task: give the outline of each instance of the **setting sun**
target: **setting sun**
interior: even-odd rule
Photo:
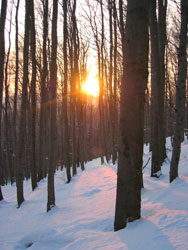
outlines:
[[[96,97],[99,95],[99,87],[98,78],[97,80],[96,76],[92,75],[88,75],[90,76],[86,79],[86,81],[83,85],[83,91],[88,94],[93,96]]]

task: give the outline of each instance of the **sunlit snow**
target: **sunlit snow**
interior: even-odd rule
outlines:
[[[146,250],[167,250],[178,249],[184,250],[188,249],[188,154],[188,143],[186,140],[182,145],[182,151],[179,170],[179,177],[171,184],[169,184],[169,165],[171,157],[171,151],[170,140],[168,140],[167,147],[168,158],[162,168],[162,175],[157,179],[149,177],[151,160],[144,170],[144,188],[142,191],[142,215],[141,219],[131,223],[128,223],[127,228],[114,233],[113,228],[115,206],[116,184],[116,166],[110,163],[101,166],[99,158],[86,164],[86,170],[83,172],[79,169],[77,176],[73,178],[70,184],[66,184],[65,172],[58,171],[55,176],[56,200],[56,206],[48,213],[46,213],[47,185],[47,180],[42,180],[39,184],[37,189],[32,193],[30,181],[25,181],[24,186],[25,203],[18,209],[16,203],[16,189],[15,184],[2,187],[4,197],[4,201],[0,201],[0,250],[17,250],[21,249],[42,250],[51,250],[68,249],[87,250],[100,249],[109,250],[113,249]],[[151,155],[145,146],[145,153],[143,159],[145,164]]]

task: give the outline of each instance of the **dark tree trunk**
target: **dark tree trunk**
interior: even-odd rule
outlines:
[[[72,139],[72,174],[73,176],[77,174],[77,166],[76,166],[78,155],[77,141],[76,128],[76,106],[77,80],[77,35],[76,16],[76,4],[77,4],[76,0],[73,1],[73,6],[71,11],[72,31],[71,51],[70,60],[71,60],[70,65],[71,63],[71,91],[72,95],[71,102],[71,113]]]
[[[69,136],[68,123],[67,104],[68,99],[67,96],[68,78],[68,71],[67,52],[67,39],[68,35],[67,24],[67,0],[63,0],[64,21],[64,31],[63,29],[64,37],[63,51],[64,55],[64,87],[62,106],[63,105],[62,111],[63,109],[63,114],[64,120],[63,118],[64,126],[64,134],[63,132],[64,138],[64,154],[66,170],[67,178],[67,182],[69,183],[71,179],[70,164],[69,145]]]
[[[178,168],[181,150],[182,135],[184,131],[185,113],[185,99],[186,95],[185,92],[186,88],[187,66],[187,55],[186,51],[187,37],[187,32],[188,16],[187,11],[188,5],[187,0],[181,0],[181,22],[180,37],[180,41],[178,53],[178,77],[176,87],[176,115],[175,122],[176,120],[173,142],[173,149],[171,162],[170,169],[170,182],[172,182],[177,176],[178,178]]]
[[[162,91],[161,73],[160,62],[159,47],[158,40],[158,30],[156,12],[156,0],[152,0],[150,4],[150,23],[151,45],[151,89],[152,87],[151,94],[151,106],[152,104],[151,110],[152,114],[151,115],[151,139],[152,159],[151,176],[154,177],[158,177],[158,173],[161,169],[162,161],[162,148],[161,144],[162,140],[162,128],[161,124],[163,124],[163,120],[161,120],[161,116],[162,110],[165,106],[161,104],[165,102],[163,98],[163,102],[161,97]],[[163,90],[164,92],[164,87]],[[164,93],[163,96],[164,98]]]
[[[43,47],[42,51],[43,55],[43,65],[41,81],[41,91],[40,110],[40,114],[39,135],[39,154],[38,175],[38,181],[40,181],[45,175],[47,166],[47,159],[46,161],[47,153],[46,147],[47,141],[47,126],[48,128],[47,121],[47,115],[48,110],[47,105],[47,78],[48,74],[47,49],[48,29],[48,0],[43,1]]]
[[[5,67],[5,79],[4,83],[5,87],[5,106],[4,104],[5,109],[4,113],[5,133],[6,155],[7,161],[7,171],[8,169],[11,184],[13,184],[15,181],[14,176],[15,178],[15,174],[14,172],[12,155],[13,155],[13,142],[11,126],[10,110],[11,110],[9,94],[8,74],[9,74],[8,70],[9,60],[11,48],[11,38],[12,18],[12,13],[13,7],[12,5],[10,12],[10,18],[8,36],[8,41],[9,47],[8,47],[6,60]]]
[[[58,2],[57,0],[53,0],[53,7],[52,28],[52,46],[51,55],[50,76],[50,84],[49,88],[50,94],[49,92],[50,98],[50,149],[49,158],[48,179],[48,196],[47,209],[47,213],[54,205],[55,207],[55,195],[54,178],[54,174],[56,166],[56,145],[57,137],[56,133],[57,133],[56,129],[57,129],[56,113],[57,99],[56,101],[57,89],[57,65],[56,61],[57,57],[57,28],[58,6]]]
[[[2,119],[2,105],[3,91],[4,73],[4,69],[5,51],[5,38],[4,34],[5,26],[6,15],[7,7],[7,0],[2,0],[1,4],[1,8],[0,25],[0,36],[1,40],[0,45],[0,192],[0,198],[2,201],[3,197],[1,189],[1,185],[5,184],[4,183],[3,172],[3,168],[2,149],[2,129],[1,125]]]
[[[29,0],[25,0],[25,26],[24,45],[23,66],[23,81],[22,86],[21,107],[20,121],[19,134],[19,140],[17,157],[16,166],[16,175],[17,195],[17,199],[18,207],[20,207],[24,200],[23,186],[23,182],[24,176],[23,177],[24,154],[26,146],[26,130],[27,110],[27,106],[28,108],[27,101],[27,91],[29,79],[28,78],[28,63],[29,43],[30,19],[30,13]]]
[[[113,0],[113,9],[114,27],[114,94],[113,103],[114,107],[113,109],[114,115],[113,113],[114,119],[113,123],[114,129],[114,149],[112,157],[112,161],[114,165],[117,159],[117,146],[118,130],[117,132],[118,124],[118,120],[117,97],[117,49],[118,45],[117,32],[117,17],[116,2],[117,1]]]
[[[113,90],[112,81],[113,83],[113,74],[115,69],[113,70],[114,57],[113,56],[113,46],[114,48],[113,39],[113,10],[114,4],[112,0],[108,0],[109,18],[110,37],[110,53],[109,78],[109,88],[110,92],[109,105],[110,123],[111,144],[112,161],[114,165],[115,163],[116,158],[115,143],[115,106],[114,99],[115,93]],[[115,33],[115,30],[114,31]]]
[[[15,21],[15,40],[16,58],[16,63],[15,80],[15,85],[14,102],[14,107],[13,120],[14,138],[14,155],[16,154],[17,138],[17,104],[18,90],[19,72],[19,54],[18,37],[18,15],[20,0],[17,0],[16,10]]]
[[[33,0],[30,0],[31,16],[31,46],[32,66],[32,70],[31,89],[31,110],[30,114],[31,128],[31,155],[32,153],[31,160],[31,176],[32,190],[34,190],[37,186],[37,178],[36,159],[36,48],[35,29],[35,19],[34,8],[34,4]]]
[[[166,128],[165,123],[166,125],[166,121],[164,118],[165,113],[165,109],[164,102],[166,81],[165,72],[166,72],[165,67],[165,57],[166,39],[167,41],[166,34],[166,20],[167,4],[167,0],[158,0],[158,26],[159,46],[160,65],[161,77],[161,102],[160,100],[161,105],[160,110],[161,108],[161,144],[161,160],[163,163],[166,157],[166,145],[165,147],[166,141]]]
[[[100,114],[101,132],[101,138],[102,142],[103,154],[106,158],[107,162],[109,161],[109,154],[107,144],[107,140],[105,118],[104,119],[105,114],[105,110],[104,95],[104,70],[105,66],[104,53],[105,37],[104,30],[105,28],[104,23],[104,19],[103,0],[98,1],[100,2],[101,20],[101,39],[100,54],[101,56],[100,61],[101,59],[100,70],[101,70],[100,77],[99,82],[100,80],[100,84],[99,103]]]
[[[148,67],[148,19],[149,1],[145,0],[141,1],[137,0],[128,0],[127,15],[126,25],[125,48],[126,57],[124,61],[123,70],[123,79],[121,92],[120,121],[120,143],[118,159],[117,188],[116,204],[114,228],[115,231],[122,229],[126,226],[127,221],[133,221],[140,218],[141,198],[141,187],[143,146],[144,116],[144,98],[147,85]]]
[[[3,196],[1,186],[0,187],[0,201],[3,200]]]

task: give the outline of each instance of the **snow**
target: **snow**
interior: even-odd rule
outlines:
[[[0,201],[0,250],[19,250],[23,249],[40,250],[53,250],[66,249],[88,250],[98,249],[111,250],[115,249],[142,250],[167,250],[178,249],[184,250],[188,249],[188,168],[187,164],[188,156],[188,143],[186,140],[182,145],[182,151],[179,170],[179,177],[173,183],[169,184],[169,166],[172,152],[169,139],[167,142],[167,151],[168,157],[162,168],[162,175],[158,178],[150,178],[150,168],[151,160],[144,170],[144,188],[142,191],[142,215],[141,219],[128,224],[126,228],[117,232],[113,232],[114,215],[115,211],[116,181],[116,176],[117,168],[112,163],[101,165],[100,159],[96,159],[86,164],[86,170],[83,172],[79,169],[77,176],[72,179],[71,183],[66,184],[66,179],[64,171],[58,171],[55,175],[56,205],[50,212],[46,213],[47,188],[47,179],[40,181],[37,189],[33,192],[31,190],[31,185],[30,181],[24,181],[24,189],[25,201],[22,206],[18,209],[16,203],[16,188],[15,184],[2,187],[4,197],[4,201]],[[143,158],[145,164],[151,156],[146,145]]]

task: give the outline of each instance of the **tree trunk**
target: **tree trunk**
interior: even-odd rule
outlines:
[[[30,114],[31,126],[31,155],[32,153],[31,160],[31,174],[32,190],[34,190],[37,186],[37,178],[36,159],[36,48],[35,29],[35,19],[34,8],[34,4],[33,0],[30,1],[31,15],[31,45],[32,65],[32,70],[31,89],[31,110]]]
[[[47,139],[47,129],[48,125],[47,118],[48,107],[47,102],[47,84],[48,68],[47,53],[47,49],[48,29],[48,0],[43,1],[43,46],[42,50],[43,56],[43,65],[41,81],[41,91],[40,110],[40,114],[39,135],[39,154],[38,175],[38,181],[39,181],[43,179],[45,175],[47,167],[47,158],[46,160],[47,154],[46,145],[48,140]]]
[[[71,59],[71,97],[71,126],[72,132],[71,130],[72,140],[72,174],[73,176],[77,174],[77,168],[76,164],[77,160],[77,150],[78,150],[77,146],[76,127],[76,105],[77,79],[77,74],[76,69],[77,65],[77,58],[76,60],[77,54],[77,40],[76,42],[77,36],[76,17],[76,0],[74,0],[73,3],[73,8],[71,11],[72,31],[71,51],[70,57]]]
[[[56,130],[57,120],[56,113],[57,99],[56,101],[57,89],[57,65],[56,61],[57,57],[57,28],[58,6],[58,2],[57,0],[53,0],[53,7],[52,28],[52,46],[51,55],[50,76],[50,107],[50,149],[49,158],[48,179],[48,197],[47,208],[47,212],[50,211],[53,206],[55,206],[55,195],[54,178],[54,174],[56,166],[56,143],[57,139]]]
[[[118,115],[117,110],[118,112],[117,105],[117,49],[118,45],[117,36],[117,17],[116,2],[117,1],[113,0],[113,9],[114,27],[114,94],[113,103],[114,107],[113,110],[114,114],[113,115],[114,119],[113,123],[114,131],[114,149],[112,157],[112,161],[114,165],[117,159],[117,144],[118,130],[117,132],[118,124]]]
[[[19,54],[18,37],[18,15],[20,0],[17,0],[16,10],[15,21],[15,40],[16,58],[16,63],[15,80],[15,85],[14,102],[14,107],[13,120],[14,138],[14,155],[16,154],[17,138],[17,104],[18,90],[19,72]]]
[[[9,60],[11,48],[11,37],[12,19],[12,13],[13,7],[12,5],[10,12],[10,18],[8,36],[8,40],[9,45],[8,47],[6,60],[5,67],[5,79],[4,83],[5,87],[5,113],[4,117],[5,129],[5,134],[6,150],[7,166],[11,183],[12,185],[15,181],[14,177],[15,175],[13,165],[13,161],[12,157],[13,153],[13,143],[11,131],[11,124],[10,111],[11,109],[9,97],[9,93],[8,74],[9,74],[8,70]]]
[[[99,103],[100,114],[101,132],[101,137],[103,150],[103,154],[106,158],[107,162],[109,161],[109,153],[107,147],[107,143],[106,128],[104,116],[105,111],[104,96],[104,69],[105,65],[104,58],[104,43],[105,39],[104,34],[104,19],[103,0],[100,0],[101,18],[101,42],[100,51],[101,59],[100,57],[101,63],[100,71],[101,69],[100,78],[100,88],[99,99],[100,105]]]
[[[27,91],[29,79],[28,78],[28,62],[29,44],[30,18],[29,1],[27,0],[25,2],[25,26],[24,45],[23,74],[22,92],[21,101],[21,110],[20,119],[19,136],[19,140],[17,158],[16,171],[16,175],[17,195],[17,199],[18,207],[20,207],[24,200],[23,185],[23,178],[24,180],[23,172],[24,158],[23,156],[26,149],[26,129],[27,109]]]
[[[109,77],[109,90],[110,94],[109,103],[110,125],[111,142],[111,146],[110,148],[112,155],[112,161],[114,165],[117,157],[117,155],[115,147],[116,145],[115,141],[116,125],[115,127],[116,120],[115,122],[116,117],[115,108],[116,102],[115,98],[116,92],[116,71],[115,66],[116,68],[116,61],[115,63],[116,57],[116,52],[117,48],[114,47],[117,46],[117,36],[115,28],[117,28],[116,25],[113,26],[113,18],[111,17],[114,17],[114,22],[116,22],[115,16],[116,16],[114,12],[116,12],[115,5],[115,1],[111,0],[108,0],[109,17],[110,37],[110,48]],[[115,44],[113,42],[113,28],[114,26],[114,30]],[[114,51],[114,58],[113,55],[113,49]],[[114,64],[114,69],[113,67]],[[115,36],[116,34],[116,38]],[[114,72],[114,76],[113,74]],[[114,82],[113,80],[114,78]],[[114,88],[113,86],[114,84]]]
[[[144,98],[147,85],[148,67],[148,19],[149,1],[145,0],[141,1],[137,0],[128,0],[125,43],[125,52],[126,56],[123,67],[123,79],[121,92],[120,121],[120,145],[118,159],[117,188],[116,204],[114,228],[115,231],[122,229],[126,226],[127,220],[132,221],[140,218],[141,196],[142,159],[143,151],[144,111]]]
[[[158,177],[158,173],[161,169],[162,161],[162,149],[161,145],[162,137],[162,128],[161,124],[163,124],[163,121],[161,119],[162,105],[163,107],[165,106],[160,103],[162,102],[161,98],[162,88],[161,75],[160,60],[158,40],[158,34],[156,12],[156,0],[152,0],[150,4],[150,23],[151,45],[151,89],[152,87],[151,93],[152,91],[151,100],[151,106],[152,104],[151,111],[152,112],[151,117],[152,122],[151,124],[152,128],[151,129],[151,139],[152,159],[151,176],[154,177]]]
[[[64,55],[64,88],[62,106],[63,104],[63,114],[64,120],[63,118],[64,126],[64,134],[63,132],[64,138],[64,153],[66,172],[67,176],[67,180],[68,184],[71,180],[70,163],[70,157],[69,153],[70,149],[69,148],[69,136],[68,123],[67,104],[68,98],[67,94],[68,80],[68,71],[67,52],[67,39],[68,35],[67,26],[67,0],[64,0],[63,3],[64,21],[64,31],[63,29],[64,37],[63,51]]]
[[[1,186],[0,187],[0,201],[3,200],[3,196]]]
[[[187,9],[188,7],[187,0],[181,0],[181,22],[180,37],[180,41],[178,53],[178,77],[176,87],[176,116],[175,120],[176,122],[174,135],[173,142],[173,149],[171,162],[170,169],[170,182],[172,182],[177,176],[178,178],[178,168],[181,150],[182,135],[184,131],[185,107],[185,99],[186,95],[185,92],[186,88],[187,66],[187,55],[186,51],[187,35],[187,28],[188,18]]]
[[[0,36],[1,40],[0,45],[0,192],[0,198],[2,201],[3,197],[1,189],[1,185],[5,184],[4,183],[3,172],[3,168],[2,149],[2,128],[1,124],[2,120],[2,105],[3,91],[4,73],[4,69],[5,51],[5,38],[4,34],[6,17],[7,5],[7,0],[2,0],[1,4],[1,8],[0,25]]]
[[[161,108],[161,124],[161,147],[161,159],[163,163],[166,157],[166,145],[165,147],[166,141],[166,128],[165,123],[166,125],[166,120],[164,119],[165,111],[164,101],[166,81],[165,72],[165,57],[166,39],[167,41],[166,34],[166,20],[167,4],[167,0],[158,0],[158,26],[159,46],[160,65],[161,77],[161,102],[160,100],[161,105],[160,110]]]

